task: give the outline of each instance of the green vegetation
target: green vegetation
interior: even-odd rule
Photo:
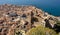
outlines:
[[[29,31],[28,33],[27,31],[27,35],[57,35],[56,32],[48,28],[46,28],[42,26],[37,26],[39,27],[33,28],[30,30]]]
[[[60,21],[57,21],[57,24],[55,25],[60,26]]]
[[[58,34],[60,31],[60,21],[56,21],[56,23],[54,27],[54,29]]]

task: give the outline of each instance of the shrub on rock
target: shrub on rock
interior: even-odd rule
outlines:
[[[54,29],[58,34],[60,31],[60,21],[57,21],[55,25],[54,24]]]
[[[27,35],[57,35],[56,32],[48,28],[46,28],[42,26],[37,26],[39,27],[33,28],[30,30],[29,31],[28,33],[27,31]]]

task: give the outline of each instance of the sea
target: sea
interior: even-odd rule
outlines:
[[[56,16],[60,16],[60,0],[0,0],[0,5],[4,4],[8,4],[21,5],[31,5],[43,10],[43,11],[47,12],[52,15]]]

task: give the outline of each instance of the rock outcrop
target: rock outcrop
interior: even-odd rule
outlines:
[[[44,12],[40,9],[37,8],[33,6],[22,6],[10,5],[6,4],[4,5],[0,5],[0,35],[15,35],[15,32],[19,30],[21,30],[25,31],[25,33],[30,29],[35,27],[39,25],[41,25],[45,27],[53,28],[55,26],[53,25],[57,23],[54,21],[58,20],[57,17],[47,14],[49,13]],[[20,32],[19,31],[19,33],[20,33]]]

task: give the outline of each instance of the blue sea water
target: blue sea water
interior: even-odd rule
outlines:
[[[37,7],[38,8],[42,9],[44,11],[56,16],[60,16],[60,0],[0,0],[0,4],[9,4],[22,5],[32,5]]]

